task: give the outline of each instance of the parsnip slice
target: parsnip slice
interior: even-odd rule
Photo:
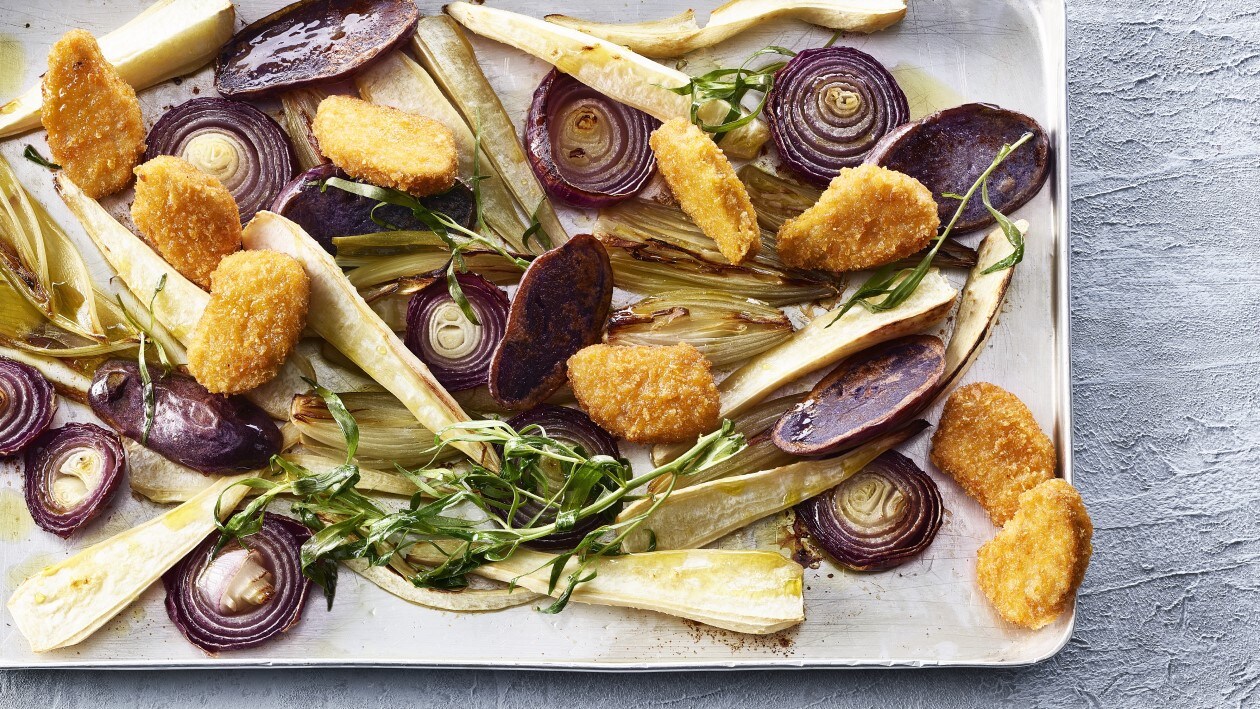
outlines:
[[[213,59],[221,46],[234,34],[235,11],[231,0],[160,0],[119,28],[99,38],[102,54],[137,91],[197,69]],[[42,100],[41,86],[36,84],[18,97],[0,107],[0,139],[40,127]]]
[[[570,599],[578,602],[656,611],[743,633],[769,634],[803,622],[803,567],[774,552],[701,549],[650,552],[605,558],[595,563],[596,577],[577,586]],[[484,565],[474,571],[477,575],[517,585],[546,595],[550,569],[539,569],[554,557],[545,553],[520,548],[505,561]],[[444,558],[427,545],[416,545],[411,556],[419,563],[438,563]],[[566,568],[566,574],[574,569],[577,563],[571,560]],[[563,583],[555,592],[563,591]]]
[[[562,15],[546,15],[547,21],[595,36],[649,57],[660,58],[675,57],[716,44],[758,24],[777,17],[790,17],[831,29],[855,33],[870,33],[884,29],[901,20],[906,14],[906,0],[733,0],[712,11],[707,25],[701,29],[696,22],[694,11],[689,9],[678,15],[660,20],[624,24],[586,21]]]
[[[806,460],[764,471],[710,481],[676,491],[663,500],[649,519],[625,540],[625,548],[631,552],[646,549],[654,531],[657,549],[690,549],[703,546],[758,520],[784,510],[834,487],[858,472],[878,456],[924,429],[927,424],[921,421],[884,435],[840,456],[824,459]],[[617,519],[622,521],[644,512],[654,504],[655,498],[644,498],[626,507]]]
[[[436,433],[454,424],[471,420],[460,406],[364,300],[346,278],[331,256],[296,224],[270,211],[261,211],[247,225],[241,238],[246,249],[274,249],[292,256],[302,264],[312,282],[307,325],[399,399],[425,427]],[[491,446],[478,442],[454,442],[454,446],[484,466],[498,470],[498,460]]]
[[[522,588],[510,589],[469,589],[453,592],[417,587],[389,568],[369,566],[365,560],[353,559],[342,562],[349,568],[389,593],[415,604],[449,611],[470,612],[493,611],[518,606],[539,599],[540,595]]]
[[[229,487],[251,474],[221,478],[185,503],[143,524],[82,550],[70,558],[44,569],[22,583],[8,600],[8,608],[18,629],[28,640],[33,651],[42,652],[76,644],[89,636],[131,603],[164,573],[215,530],[214,509],[222,494],[222,514],[228,514],[247,492],[245,486]]]

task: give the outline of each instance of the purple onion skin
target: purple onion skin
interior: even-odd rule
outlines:
[[[824,189],[843,167],[858,166],[885,134],[909,120],[908,100],[890,72],[870,55],[850,47],[832,46],[801,51],[778,72],[765,106],[775,144],[784,163],[811,185]],[[837,98],[842,90],[858,97],[859,104],[850,116],[819,95],[828,91]]]
[[[553,69],[544,78],[534,93],[525,124],[525,146],[528,159],[536,175],[551,195],[569,205],[581,208],[601,208],[632,197],[643,189],[655,171],[656,161],[648,143],[651,134],[661,123],[643,112],[610,99],[568,75]],[[557,134],[572,113],[568,110],[581,101],[589,110],[583,117],[588,121],[605,121],[604,129],[619,141],[620,149],[586,170],[586,174],[571,164],[571,160],[580,156],[562,154]]]
[[[1026,133],[1032,133],[1034,137],[1010,155],[988,179],[991,204],[1001,213],[1008,214],[1033,198],[1048,179],[1051,165],[1050,143],[1047,134],[1035,120],[1025,115],[988,104],[972,103],[944,110],[904,125],[885,136],[867,156],[865,161],[907,174],[921,182],[937,198],[942,227],[949,223],[957,207],[957,201],[940,198],[943,193],[963,194],[974,184],[1004,144],[1012,144]],[[995,222],[978,195],[971,199],[951,233],[958,235],[988,227]]]
[[[601,243],[589,234],[578,234],[565,243],[535,258],[523,275],[511,305],[505,336],[496,349],[491,365],[488,388],[495,400],[510,410],[525,410],[541,403],[567,380],[567,360],[579,350],[600,340],[608,319],[613,288],[613,275],[607,252]]]
[[[244,538],[244,545],[260,554],[263,564],[272,574],[275,594],[270,601],[240,614],[224,615],[197,588],[197,579],[213,559],[211,555],[219,535],[216,531],[163,576],[163,585],[167,593],[165,605],[172,622],[190,642],[209,654],[258,646],[286,631],[300,619],[312,582],[302,575],[300,551],[302,545],[311,535],[306,527],[294,520],[274,514],[267,514],[259,532]]]
[[[98,515],[111,500],[122,480],[127,461],[121,442],[117,434],[90,423],[71,423],[61,428],[44,432],[25,452],[24,469],[26,503],[35,523],[43,529],[66,539]],[[52,487],[62,463],[75,451],[89,447],[99,456],[101,463],[100,481],[80,502],[70,509],[61,509],[53,498]]]
[[[215,88],[221,95],[236,99],[255,98],[280,90],[333,81],[345,77],[411,38],[419,18],[418,7],[410,0],[301,0],[250,24],[234,36],[219,53],[215,73]]]
[[[801,456],[817,456],[830,455],[854,447],[899,427],[919,413],[937,394],[936,386],[945,372],[945,348],[940,339],[932,336],[916,335],[892,340],[849,357],[815,385],[806,399],[783,415],[773,429],[774,444],[789,454]]]
[[[508,425],[519,432],[531,425],[541,426],[548,436],[563,443],[579,447],[589,456],[604,455],[620,460],[620,452],[615,438],[592,421],[582,412],[576,409],[544,404],[518,414],[507,421]],[[573,549],[588,534],[599,526],[611,522],[620,509],[615,505],[603,514],[579,520],[572,529],[552,534],[524,544],[530,548],[541,551],[557,551]],[[554,513],[539,515],[543,506],[533,501],[528,501],[517,510],[513,520],[514,524],[521,526],[528,525],[538,516],[537,523],[546,524],[554,521]]]
[[[449,391],[467,390],[486,384],[494,350],[504,335],[510,304],[506,292],[490,282],[474,274],[466,273],[455,276],[480,323],[477,330],[479,338],[476,349],[458,361],[453,361],[437,352],[430,341],[429,335],[435,314],[442,305],[454,303],[445,279],[438,279],[414,294],[408,304],[405,344],[425,364],[436,379]],[[459,318],[466,319],[461,312]]]
[[[328,252],[335,255],[334,237],[375,233],[388,230],[370,218],[377,201],[331,187],[320,192],[321,183],[330,177],[351,178],[331,164],[317,166],[300,174],[288,183],[276,196],[270,207],[271,211],[286,217],[300,226]],[[451,191],[418,199],[429,209],[443,213],[467,228],[471,228],[475,219],[475,201],[471,190],[458,181]],[[427,226],[417,220],[411,211],[401,206],[387,205],[376,210],[377,219],[403,230],[428,230]]]
[[[216,97],[203,97],[192,99],[169,110],[151,128],[146,139],[148,156],[167,155],[182,157],[190,141],[197,135],[206,131],[232,134],[252,153],[246,157],[245,166],[249,171],[243,182],[228,186],[239,209],[242,223],[248,222],[256,213],[270,203],[296,172],[297,161],[287,135],[274,119],[249,104]]]
[[[840,564],[853,570],[864,571],[899,566],[919,554],[933,542],[942,522],[943,506],[939,490],[935,482],[912,461],[896,451],[887,451],[856,475],[835,488],[800,504],[795,508],[798,520],[802,523],[812,541]],[[886,518],[884,529],[861,529],[837,511],[837,497],[846,494],[846,487],[863,485],[863,475],[878,475],[896,486],[905,500],[901,519]]]
[[[11,456],[21,451],[50,425],[56,409],[57,399],[52,385],[34,368],[26,364],[6,358],[0,358],[0,457]]]
[[[160,369],[151,368],[156,400],[152,425],[144,445],[173,461],[205,473],[228,473],[253,470],[267,466],[272,456],[280,452],[283,440],[279,429],[264,411],[243,397],[211,394],[191,377],[173,372],[162,377]],[[94,413],[118,432],[137,441],[142,441],[145,411],[142,380],[136,362],[113,360],[98,367],[87,397]]]

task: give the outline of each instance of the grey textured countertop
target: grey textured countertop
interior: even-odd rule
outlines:
[[[699,673],[660,675],[617,675],[460,671],[318,671],[187,673],[0,672],[0,706],[168,706],[177,700],[208,706],[439,706],[591,707],[636,705],[741,707],[1038,705],[1043,706],[1256,706],[1260,697],[1260,426],[1258,325],[1260,302],[1260,233],[1255,205],[1260,202],[1260,13],[1253,0],[1076,0],[1069,3],[1069,62],[1072,128],[1074,395],[1077,480],[1095,521],[1095,557],[1080,595],[1076,636],[1058,656],[1040,665],[1019,670]]]

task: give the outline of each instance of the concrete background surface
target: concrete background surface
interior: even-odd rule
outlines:
[[[328,671],[162,673],[0,672],[0,706],[199,706],[358,707],[388,706],[541,707],[1088,706],[1242,707],[1260,705],[1260,411],[1255,382],[1260,381],[1260,258],[1260,7],[1252,0],[1073,0],[1068,3],[1072,143],[1075,456],[1080,487],[1096,523],[1095,557],[1080,595],[1075,638],[1056,658],[1031,668],[995,671],[831,671],[617,675],[468,671]]]

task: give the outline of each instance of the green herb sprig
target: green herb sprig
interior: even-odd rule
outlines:
[[[772,54],[794,58],[796,52],[780,46],[768,46],[753,53],[738,68],[720,68],[692,78],[688,83],[678,87],[663,87],[676,94],[690,97],[691,103],[689,113],[691,122],[707,132],[720,135],[737,129],[755,120],[764,107],[769,93],[773,86],[776,73],[785,65],[786,61],[775,62],[753,69],[748,66],[759,57]],[[699,112],[703,106],[718,100],[725,101],[729,106],[728,112],[720,123],[710,124],[700,118]],[[745,112],[741,106],[743,99],[750,91],[761,92],[761,99],[752,110]]]
[[[126,321],[138,332],[138,351],[137,362],[142,384],[142,394],[145,406],[140,443],[145,446],[156,416],[156,393],[153,379],[148,366],[147,347],[152,343],[163,369],[163,377],[169,374],[173,366],[161,341],[151,335],[155,325],[154,305],[156,298],[165,288],[168,275],[162,274],[147,304],[148,322],[147,328],[134,318],[123,303],[119,296],[118,303]]]
[[[316,385],[347,440],[347,463],[317,475],[278,456],[272,459],[282,481],[255,477],[238,483],[264,491],[250,505],[219,524],[221,545],[259,529],[266,506],[281,493],[297,496],[292,509],[315,533],[301,550],[303,573],[322,586],[331,605],[336,582],[337,561],[360,558],[377,567],[405,558],[408,551],[423,543],[439,551],[444,561],[409,578],[417,586],[457,590],[467,585],[467,575],[483,565],[509,558],[522,544],[574,528],[584,520],[603,518],[636,489],[663,475],[686,476],[728,458],[744,448],[744,440],[727,421],[720,430],[703,437],[685,455],[644,475],[634,476],[627,461],[591,454],[550,437],[537,425],[517,431],[503,421],[487,420],[456,424],[439,433],[440,447],[459,442],[486,442],[502,450],[502,467],[498,472],[473,464],[462,470],[429,466],[413,471],[399,468],[420,490],[403,510],[388,512],[353,488],[360,474],[352,459],[358,436],[357,425],[336,394]],[[562,610],[576,587],[596,577],[598,559],[621,553],[621,543],[648,519],[670,490],[658,496],[653,507],[630,519],[598,525],[572,548],[553,557],[539,569],[549,569],[549,592],[557,596],[546,612]],[[543,492],[544,465],[559,467],[564,481],[557,490]],[[542,506],[525,524],[517,524],[517,513],[527,501]],[[457,508],[471,505],[486,518],[481,523],[459,516]]]
[[[40,166],[53,170],[61,170],[62,166],[51,161],[43,157],[43,156],[34,145],[27,144],[23,153],[24,158]]]
[[[880,312],[894,309],[906,301],[915,291],[930,269],[933,261],[976,192],[980,190],[984,206],[997,222],[1015,249],[1011,255],[985,270],[985,274],[1011,268],[1022,260],[1024,249],[1023,235],[1012,221],[993,207],[989,200],[987,186],[989,177],[1013,152],[1033,137],[1032,133],[1026,133],[1013,143],[1003,145],[989,166],[963,195],[947,193],[941,197],[959,200],[959,204],[946,227],[935,239],[932,247],[913,268],[900,268],[895,265],[880,267],[857,289],[827,326],[831,326],[858,303],[871,312]]]

